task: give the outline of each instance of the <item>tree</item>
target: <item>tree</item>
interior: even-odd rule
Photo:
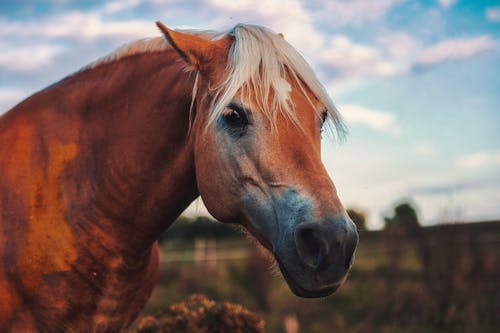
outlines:
[[[385,217],[384,219],[386,229],[396,225],[402,228],[406,232],[410,234],[416,230],[420,229],[420,225],[416,211],[412,204],[408,202],[404,202],[397,205],[394,209],[394,217]]]
[[[385,217],[385,228],[389,234],[392,234],[391,238],[396,242],[400,240],[403,231],[407,238],[416,246],[417,254],[419,257],[423,271],[425,281],[431,281],[431,267],[432,251],[429,238],[419,221],[416,211],[412,204],[408,202],[402,202],[394,208],[394,217]],[[395,236],[396,234],[400,234],[400,236]]]
[[[358,230],[366,230],[366,219],[365,212],[361,210],[352,208],[348,208],[350,209],[347,209],[347,213],[351,219],[355,224]]]

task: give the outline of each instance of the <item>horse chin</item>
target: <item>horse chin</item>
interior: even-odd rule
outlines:
[[[304,298],[318,298],[330,296],[332,294],[339,288],[343,281],[326,286],[320,286],[316,289],[313,290],[304,288],[301,284],[297,282],[293,275],[289,273],[285,266],[279,259],[276,255],[275,258],[277,262],[281,272],[290,289],[296,296]]]

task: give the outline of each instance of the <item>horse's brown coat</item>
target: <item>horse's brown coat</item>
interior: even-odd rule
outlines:
[[[0,118],[0,254],[0,332],[34,331],[47,332],[89,331],[117,332],[133,320],[148,298],[156,282],[158,271],[157,251],[153,241],[197,194],[191,153],[187,144],[188,116],[193,80],[183,69],[174,50],[168,49],[162,52],[135,55],[76,74],[34,95]]]

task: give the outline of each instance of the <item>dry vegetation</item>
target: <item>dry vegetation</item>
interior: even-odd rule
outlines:
[[[262,333],[264,330],[264,321],[255,314],[239,305],[226,302],[219,304],[203,295],[191,295],[187,300],[170,306],[166,309],[154,315],[142,317],[127,333]]]

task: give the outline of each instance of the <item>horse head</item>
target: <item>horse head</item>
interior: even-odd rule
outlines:
[[[340,117],[324,89],[304,59],[282,36],[262,27],[238,25],[229,33],[208,37],[171,30],[159,23],[159,28],[186,63],[186,69],[197,75],[193,92],[191,139],[193,144],[197,187],[209,212],[220,221],[241,224],[266,248],[273,254],[290,288],[296,295],[304,297],[321,297],[333,293],[342,283],[351,265],[358,238],[357,230],[342,205],[334,185],[321,161],[321,131],[328,121],[338,128],[342,127]]]

